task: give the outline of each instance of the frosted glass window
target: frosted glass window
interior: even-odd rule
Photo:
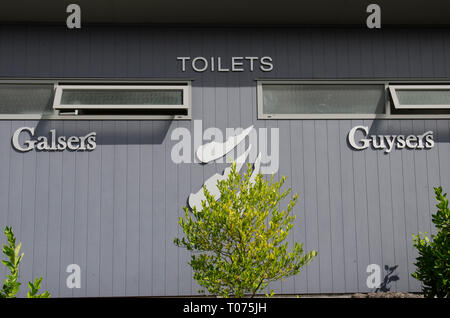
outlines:
[[[263,98],[263,110],[264,114],[381,114],[385,113],[385,89],[384,85],[378,84],[262,84]]]
[[[53,94],[54,89],[52,84],[48,85],[42,84],[0,84],[0,114],[38,114],[52,112]]]
[[[183,105],[183,90],[136,90],[128,89],[122,90],[100,89],[94,89],[88,90],[82,89],[78,90],[75,89],[63,90],[61,98],[61,104],[68,105]]]

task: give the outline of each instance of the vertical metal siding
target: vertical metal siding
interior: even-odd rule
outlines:
[[[419,78],[450,77],[450,30],[383,30],[375,32],[355,29],[152,28],[148,27],[88,27],[70,32],[60,27],[42,26],[0,26],[0,77],[20,77],[193,78],[193,121],[0,121],[0,226],[12,225],[26,255],[21,270],[22,283],[40,275],[44,276],[43,287],[55,296],[188,295],[197,293],[198,285],[193,281],[188,252],[173,245],[173,237],[181,235],[177,222],[190,192],[197,191],[207,177],[224,170],[225,164],[174,164],[170,159],[172,144],[170,134],[176,127],[185,127],[193,133],[194,120],[202,119],[203,131],[209,127],[228,128],[247,127],[252,124],[257,128],[278,128],[280,135],[280,168],[276,177],[287,176],[287,185],[299,194],[299,201],[294,210],[297,218],[288,243],[303,242],[306,250],[317,249],[320,256],[297,276],[271,285],[278,293],[320,293],[368,291],[366,265],[373,263],[398,267],[396,273],[400,279],[391,285],[393,290],[419,291],[419,283],[410,276],[416,255],[410,234],[420,231],[434,231],[431,220],[435,205],[432,186],[442,184],[446,190],[450,189],[450,173],[445,163],[450,154],[450,128],[447,120],[257,120],[256,78]],[[65,135],[98,132],[98,148],[91,152],[38,152],[18,153],[12,149],[10,141],[13,131],[22,126],[38,127],[38,132],[44,134],[53,128]],[[388,155],[376,150],[356,151],[349,149],[346,139],[349,128],[361,124],[368,125],[373,133],[421,133],[427,130],[436,131],[437,147],[426,151],[394,150]],[[176,56],[260,56],[271,55],[274,60],[274,72],[182,73]],[[82,272],[82,289],[67,289],[65,267],[72,262],[80,265]]]

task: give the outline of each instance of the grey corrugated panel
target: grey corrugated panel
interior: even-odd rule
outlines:
[[[329,176],[328,157],[327,150],[329,142],[327,134],[327,121],[323,120],[314,121],[315,156],[315,160],[317,184],[316,186],[317,190],[317,226],[316,224],[319,239],[318,240],[318,250],[321,251],[319,265],[320,265],[319,274],[320,290],[332,290],[333,286],[333,277],[331,269],[332,267],[332,257],[331,232],[332,228],[330,218],[330,191]]]
[[[357,243],[356,220],[356,213],[358,212],[355,207],[355,189],[354,176],[355,168],[353,158],[353,152],[347,147],[347,135],[352,126],[352,121],[339,121],[339,134],[340,160],[340,165],[341,177],[340,184],[342,200],[342,225],[344,230],[343,235],[343,246],[345,269],[344,277],[345,283],[345,290],[347,293],[359,290],[358,277],[359,270],[358,265]]]
[[[61,286],[60,282],[61,280],[65,281],[65,268],[68,264],[61,263],[60,253],[61,253],[61,231],[62,209],[61,207],[62,197],[63,152],[59,152],[49,156],[49,178],[48,194],[47,198],[49,202],[48,218],[47,237],[44,244],[47,244],[47,251],[46,256],[47,262],[45,275],[46,279],[45,286],[52,296],[58,296],[60,292]],[[63,134],[63,122],[55,122],[53,127],[59,134]]]
[[[404,151],[402,154],[402,160],[403,178],[405,194],[405,215],[406,233],[407,241],[413,233],[417,233],[418,229],[418,214],[416,180],[417,180],[415,168],[414,155],[411,151]],[[414,268],[412,264],[417,256],[417,253],[411,244],[407,242],[408,268],[409,275],[414,272]],[[401,121],[401,130],[402,134],[413,131],[413,121],[409,120]],[[408,289],[412,290],[417,290],[418,284],[416,280],[408,275],[409,283]]]
[[[382,268],[382,280],[388,272],[384,271],[385,264],[391,267],[397,265],[395,262],[394,237],[393,216],[393,202],[396,198],[392,198],[392,185],[391,174],[392,176],[391,164],[389,154],[387,154],[383,151],[378,151],[378,169],[379,197],[380,232],[381,236],[381,261],[379,264]],[[380,134],[386,133],[390,131],[389,126],[390,122],[384,120],[379,126]],[[387,286],[391,291],[395,291],[395,283],[389,283]]]
[[[33,258],[32,279],[42,276],[44,281],[47,280],[41,284],[42,288],[47,288],[48,280],[46,273],[48,244],[47,243],[49,218],[49,210],[50,202],[49,204],[50,176],[50,157],[48,153],[37,153],[36,160],[36,203],[34,216],[35,232],[33,242]]]
[[[267,134],[268,140],[270,140],[272,129],[276,129],[280,130],[279,120],[272,120],[264,122],[267,129]],[[279,281],[271,282],[268,286],[268,291],[274,290],[277,294],[278,293],[282,292],[283,288],[283,283],[280,279]],[[278,169],[278,170],[274,175],[274,180],[275,182],[279,181],[282,175],[283,168],[280,169],[282,170]],[[269,142],[267,144],[267,153],[272,154],[274,150],[271,143]],[[280,142],[279,149],[280,153],[284,152],[283,151],[283,148]],[[283,207],[287,204],[286,200],[284,204],[283,202]],[[281,208],[280,205],[279,203],[279,208]],[[282,134],[281,131],[280,134]],[[281,136],[280,139],[281,141]]]
[[[102,146],[98,145],[98,151],[89,153],[87,166],[88,180],[88,186],[89,188],[87,200],[87,223],[86,266],[86,296],[91,296],[95,297],[100,295],[100,273],[101,229],[101,210],[102,188]],[[102,132],[102,122],[90,122],[87,128],[88,132],[94,131],[98,134]]]
[[[447,63],[445,55],[445,38],[442,30],[438,30],[430,35],[431,43],[433,46],[433,50],[431,54],[431,58],[433,62],[433,76],[438,77],[446,77],[446,65]]]
[[[335,55],[336,73],[338,78],[348,78],[349,67],[350,59],[348,53],[348,35],[344,32],[338,31],[336,32]],[[299,37],[301,40],[301,33]]]
[[[266,132],[267,139],[268,137],[269,139],[270,129],[268,127],[270,123],[266,120],[259,122],[259,127],[257,124],[256,126]],[[270,294],[271,292],[274,288],[273,283],[268,283],[266,287],[261,292],[265,294]],[[263,142],[263,145],[258,145],[258,149],[259,153],[264,151],[260,148],[262,147],[266,147],[265,148],[266,153],[270,153],[270,143],[266,143],[265,145]],[[275,173],[274,175],[274,179],[276,182],[277,178],[277,176]],[[267,227],[269,222],[266,218],[266,225]],[[259,141],[260,137],[258,134],[258,139]]]
[[[204,72],[199,79],[199,82],[195,84],[202,87],[201,98],[198,104],[199,110],[201,110],[201,115],[203,126],[203,130],[214,127],[217,127],[217,122],[223,119],[216,120],[217,101],[216,88],[216,77],[214,73],[210,72]],[[220,46],[216,46],[220,43],[219,37],[216,30],[205,29],[200,33],[201,39],[201,50],[200,55],[205,56],[215,56],[220,53],[218,51],[223,52]],[[222,175],[223,171],[221,165],[214,162],[211,162],[203,165],[203,172],[205,179],[217,173]],[[190,159],[193,160],[196,150],[191,141],[191,150]],[[183,202],[175,209],[181,209],[182,206],[187,206],[186,202],[187,196],[185,196]],[[180,57],[184,55],[183,48],[180,47],[177,53]],[[182,235],[181,228],[177,225],[177,235]],[[180,66],[169,62],[167,63],[176,66],[174,74],[178,73],[176,69]],[[200,188],[191,189],[193,193],[201,189]],[[193,292],[196,292],[198,288],[194,288]],[[228,44],[224,44],[223,47],[226,48]],[[210,142],[206,140],[201,143]],[[217,138],[214,135],[212,139]],[[169,242],[173,245],[172,240]],[[175,224],[178,224],[177,219]]]
[[[431,77],[435,76],[434,71],[434,64],[439,61],[434,61],[432,54],[435,49],[435,43],[429,33],[423,30],[419,30],[418,33],[420,39],[419,42],[421,61],[422,61],[421,65],[422,69],[421,68],[421,73],[423,77]],[[423,48],[429,48],[427,49],[421,49]],[[440,41],[436,42],[439,43]]]
[[[437,120],[437,130],[438,130],[436,139],[442,141],[437,143],[438,156],[439,160],[440,185],[442,186],[445,193],[450,193],[450,169],[448,169],[448,158],[450,158],[450,143],[448,142],[450,139],[450,122],[443,120]],[[436,212],[437,208],[433,205],[431,212],[434,213]]]
[[[366,78],[374,78],[375,76],[375,66],[373,62],[373,54],[374,46],[373,39],[367,41],[363,41],[362,38],[360,42],[361,65],[361,75],[365,77]],[[363,33],[358,37],[371,37],[372,34],[369,32],[373,30],[365,30],[367,31]]]
[[[312,48],[312,54],[313,68],[312,70],[313,74],[313,78],[322,78],[327,77],[328,70],[326,68],[325,54],[325,50],[328,49],[325,45],[324,38],[324,30],[315,30],[311,32],[315,42]]]
[[[313,78],[313,69],[312,40],[312,36],[306,32],[300,31],[299,39],[300,41],[300,57],[298,61],[300,65],[300,74],[302,74],[302,77],[309,78]]]
[[[430,216],[436,212],[436,206],[437,202],[435,198],[434,187],[438,187],[441,182],[441,178],[439,162],[439,154],[438,147],[435,147],[426,152],[426,159],[428,182],[427,192],[428,204],[428,208],[424,212],[424,217],[426,218],[429,225],[427,232],[431,233],[435,230],[432,220],[432,216]],[[424,126],[425,130],[437,131],[437,120],[424,120]]]
[[[417,215],[417,230],[416,234],[420,231],[429,231],[431,223],[429,212],[429,194],[431,194],[432,185],[429,184],[426,157],[426,152],[422,151],[414,151],[414,158],[416,182]],[[422,134],[425,130],[424,120],[418,121],[413,121],[413,130],[416,134]],[[416,279],[415,281],[417,290],[420,290],[419,283]],[[412,245],[412,238],[410,235],[407,239],[408,239]],[[415,262],[415,258],[413,261]]]
[[[74,222],[73,263],[78,264],[84,273],[86,273],[87,262],[86,257],[86,253],[88,241],[87,242],[88,197],[89,188],[88,169],[85,168],[88,166],[88,152],[75,152],[75,163],[72,168],[76,173],[75,179],[74,206],[74,214],[75,212]],[[81,136],[89,133],[89,123],[86,121],[78,121],[75,127],[76,136]],[[86,274],[81,279],[81,284],[86,287],[82,289],[74,289],[72,294],[76,297],[86,296],[87,275]]]
[[[20,237],[21,231],[21,220],[22,208],[23,174],[24,156],[17,152],[11,148],[10,151],[11,155],[10,160],[9,170],[10,180],[10,192],[8,211],[7,224],[12,227],[15,232],[16,237]],[[10,135],[18,128],[24,126],[24,121],[17,121],[12,123],[12,129]]]
[[[19,237],[23,244],[21,251],[28,256],[21,262],[20,271],[21,279],[25,282],[31,281],[33,262],[34,249],[33,248],[35,224],[35,217],[36,185],[36,152],[33,153],[29,152],[24,156],[23,161],[22,192],[22,207],[20,216],[21,218]],[[26,291],[22,288],[19,295],[23,297],[26,295]],[[30,126],[35,126],[36,122],[32,122]]]
[[[140,143],[142,142],[140,138],[140,126],[138,121],[127,121],[127,143],[126,147],[127,155],[127,173],[126,206],[126,280],[126,296],[135,296],[139,295],[139,246],[140,241],[139,235],[140,193],[139,189],[140,183]]]
[[[281,202],[280,206],[280,210],[284,210],[287,209],[287,205],[289,204],[292,197],[296,192],[292,188],[292,178],[291,174],[292,168],[291,158],[292,160],[291,151],[292,146],[290,140],[290,123],[286,121],[276,121],[279,129],[280,140],[286,141],[279,144],[279,153],[283,154],[280,158],[280,167],[277,174],[280,180],[284,175],[286,177],[286,181],[282,191],[284,191],[291,187],[291,193]],[[291,277],[281,282],[281,284],[279,292],[286,293],[294,293],[294,279],[295,278]],[[291,231],[286,239],[288,243],[288,249],[292,249],[293,243],[293,231]],[[298,169],[300,167],[294,167],[294,169]],[[274,151],[272,149],[271,153]]]
[[[178,210],[182,209],[178,202],[177,198],[178,194],[178,182],[177,165],[171,161],[171,154],[170,129],[165,140],[165,163],[166,181],[164,186],[165,190],[165,230],[166,228],[165,243],[166,256],[165,265],[165,295],[178,295],[178,282],[179,278],[178,267],[178,248],[173,242],[174,238],[178,236]],[[171,125],[172,130],[176,125],[173,121]]]
[[[10,176],[10,170],[9,168],[10,164],[11,150],[5,151],[10,147],[10,142],[9,138],[2,138],[0,141],[0,149],[5,149],[4,151],[0,151],[0,162],[2,163],[3,169],[0,169],[0,201],[3,207],[2,212],[0,215],[0,225],[1,243],[6,242],[6,239],[4,235],[4,230],[8,223],[8,215],[7,210],[9,206]],[[0,121],[0,136],[7,136],[11,134],[12,130],[12,123],[7,121]],[[7,272],[6,267],[0,265],[0,277],[5,277]]]
[[[278,121],[278,125],[280,130],[280,137],[287,141],[284,143],[288,146],[288,150],[285,152],[281,150],[283,144],[280,144],[280,153],[285,153],[287,166],[286,167],[286,174],[280,173],[283,176],[287,177],[285,190],[288,186],[291,190],[291,191],[284,204],[283,203],[283,208],[287,208],[287,204],[289,204],[291,197],[298,192],[293,189],[293,170],[300,170],[301,168],[296,165],[297,160],[292,161],[293,159],[292,153],[293,149],[291,134],[291,122]],[[289,277],[286,281],[282,283],[282,293],[295,293],[295,276]],[[288,244],[288,249],[290,250],[293,248],[295,240],[295,233],[292,229],[287,238]],[[295,208],[291,213],[297,217]],[[283,130],[284,132],[285,138],[281,137]],[[280,156],[280,167],[282,166]]]
[[[97,133],[101,134],[101,143],[98,150],[101,152],[101,191],[100,214],[100,264],[99,268],[100,284],[100,295],[109,296],[113,296],[113,291],[114,277],[113,273],[114,233],[114,201],[115,195],[114,191],[115,185],[115,171],[116,167],[115,162],[115,136],[114,132],[116,128],[115,122],[111,121],[103,121],[101,130]]]
[[[386,58],[385,48],[384,43],[384,34],[376,32],[370,36],[371,42],[371,49],[372,47],[371,56],[371,62],[373,66],[373,74],[375,78],[379,78],[385,76]]]
[[[398,267],[396,272],[399,280],[394,283],[398,291],[404,290],[408,290],[409,279],[408,266],[407,249],[406,251],[407,242],[405,222],[405,200],[403,176],[402,161],[402,151],[394,148],[390,155],[390,168],[389,172],[391,181],[392,211],[393,223],[393,238],[395,257],[395,263]],[[392,120],[388,125],[390,130],[396,133],[401,133],[401,120]]]
[[[91,33],[89,37],[89,45],[90,49],[89,54],[89,64],[91,72],[98,74],[103,74],[103,66],[101,62],[105,55],[104,48],[104,44],[108,39],[100,30],[94,29]],[[138,54],[140,53],[138,50]]]
[[[22,72],[27,66],[22,62],[26,57],[27,53],[23,48],[23,43],[27,43],[26,35],[23,31],[23,29],[15,30],[11,30],[12,34],[11,41],[10,45],[12,46],[12,58],[9,62],[10,66],[10,72],[13,73],[16,71]],[[38,66],[33,66],[36,68]]]
[[[308,250],[319,250],[319,236],[317,214],[317,201],[319,196],[317,184],[316,153],[315,128],[314,130],[315,121],[305,121],[303,124],[303,134],[305,138],[303,140],[304,176],[305,180],[305,191],[304,196],[305,200],[306,232],[306,236],[305,245]],[[320,250],[318,255],[314,262],[307,267],[307,273],[308,293],[316,293],[320,292],[320,259],[321,255]]]
[[[406,36],[408,40],[408,56],[410,60],[408,76],[412,76],[421,77],[422,75],[422,69],[421,50],[418,44],[420,40],[419,37],[417,33],[410,33],[406,35]],[[401,55],[396,58],[401,59]]]
[[[94,62],[102,64],[102,70],[101,75],[107,77],[113,77],[120,74],[116,70],[118,64],[115,59],[117,55],[115,52],[115,48],[117,44],[116,38],[116,34],[112,32],[107,32],[107,30],[101,30],[101,36],[103,41],[93,45],[93,50],[101,50],[101,53]],[[124,58],[119,56],[118,59]]]
[[[442,39],[444,47],[444,57],[445,57],[442,62],[441,60],[442,65],[442,69],[443,69],[446,75],[450,73],[450,61],[448,61],[447,57],[450,52],[450,39],[447,35],[445,30],[442,31],[443,34]]]
[[[341,153],[339,123],[337,120],[327,121],[327,146],[330,154],[334,154],[333,156],[327,155],[329,178],[329,193],[330,225],[331,229],[330,234],[330,238],[331,242],[330,247],[332,267],[332,291],[338,293],[346,293],[345,279],[344,238],[343,234],[344,230],[343,217],[343,207],[341,179]]]
[[[165,199],[167,194],[164,185],[166,181],[165,156],[165,144],[154,143],[152,146],[152,159],[153,183],[152,188],[153,192],[152,213],[152,242],[153,246],[152,255],[152,269],[153,295],[164,295],[166,292],[165,288],[166,266],[166,258],[167,256],[165,247],[166,233],[165,215],[167,212],[165,208]],[[154,125],[160,123],[154,121]]]
[[[75,220],[75,205],[76,177],[77,171],[75,170],[76,158],[71,152],[63,152],[62,173],[62,185],[61,208],[61,223],[60,227],[61,233],[60,260],[64,267],[70,264],[74,263],[74,242],[75,238],[74,234],[75,230],[74,224]],[[73,289],[68,289],[66,286],[65,276],[66,278],[65,268],[60,268],[61,275],[59,296],[66,297],[73,296]],[[64,122],[62,133],[65,135],[69,131],[73,132],[76,122]]]
[[[306,230],[305,201],[305,190],[303,155],[302,151],[303,147],[303,135],[302,122],[296,121],[298,122],[290,121],[290,139],[291,149],[290,153],[291,157],[291,181],[292,191],[299,194],[298,201],[292,212],[296,215],[296,218],[293,229],[293,238],[294,242],[305,243],[306,237]],[[295,292],[303,293],[307,293],[307,276],[306,267],[303,267],[299,275],[294,276],[294,288]],[[303,248],[305,252],[309,252],[304,243]]]
[[[358,290],[363,291],[368,291],[365,281],[366,279],[365,267],[370,263],[369,237],[368,214],[366,166],[367,154],[363,151],[353,152],[354,199],[355,203],[356,238],[357,244],[357,253],[358,271],[356,274],[358,277]],[[352,120],[352,126],[359,125],[365,125],[366,121]]]
[[[153,195],[153,172],[152,167],[153,163],[152,156],[152,141],[148,136],[148,131],[152,132],[152,122],[140,122],[140,138],[141,142],[140,147],[140,166],[139,170],[140,174],[139,178],[140,184],[139,192],[140,191],[139,203],[140,207],[139,220],[139,281],[139,295],[152,295],[152,251],[153,247],[152,236],[152,217],[153,213],[152,204],[154,196]]]
[[[127,121],[115,121],[114,170],[114,190],[113,238],[113,285],[112,283],[114,297],[125,294],[126,278],[126,231],[127,219],[126,215],[127,207],[126,197],[127,189],[127,151],[126,147],[127,143]]]
[[[365,176],[367,213],[368,243],[369,251],[368,249],[369,258],[367,264],[360,264],[364,267],[370,264],[376,264],[383,265],[381,246],[382,243],[380,217],[380,197],[379,180],[380,168],[378,162],[378,151],[364,151],[365,164],[364,168]],[[376,135],[380,134],[379,124],[372,121],[364,121],[365,126],[371,127],[370,133]]]
[[[396,74],[402,74],[402,76],[406,76],[405,71],[409,72],[411,69],[401,69],[399,63],[398,64],[399,57],[397,53],[397,45],[399,44],[397,36],[395,36],[394,31],[390,33],[382,33],[380,39],[382,43],[377,43],[382,49],[383,53],[377,54],[377,58],[383,55],[383,68],[381,69],[381,73],[383,77],[390,76],[396,76]]]
[[[178,217],[185,217],[185,213],[180,207],[186,206],[189,193],[196,191],[196,189],[191,187],[191,177],[189,164],[184,163],[178,165],[177,168],[178,189],[177,200],[179,208],[178,211]],[[184,265],[190,261],[190,254],[185,248],[179,248],[177,252],[178,256],[178,271],[179,275],[178,290],[179,295],[189,295],[193,292],[191,283],[192,277],[192,267]],[[181,121],[177,123],[177,127],[188,129],[192,131],[190,122]],[[177,237],[182,238],[183,233],[177,222]],[[194,152],[192,152],[192,159],[194,155]]]
[[[337,33],[336,31],[328,32],[324,32],[323,38],[324,44],[324,66],[328,76],[335,78],[338,76],[336,61],[337,43],[337,38],[336,40]]]
[[[289,78],[295,77],[300,72],[300,65],[299,61],[300,57],[300,44],[299,29],[291,29],[288,33],[289,44],[289,49],[287,49],[287,55],[286,64],[289,65],[287,72]]]
[[[284,62],[277,67],[276,72],[279,72],[281,74],[289,74],[289,69],[291,65],[288,60],[289,44],[290,40],[288,36],[289,31],[278,34],[274,31],[271,35],[273,38],[273,42],[271,46],[274,50],[274,55],[271,57],[279,61],[283,61]]]
[[[410,63],[410,50],[409,46],[410,42],[408,36],[407,35],[401,36],[393,40],[391,45],[396,45],[391,50],[391,54],[387,56],[390,59],[395,59],[395,65],[390,65],[391,67],[395,67],[397,72],[402,76],[409,77],[412,70],[412,66]],[[377,53],[374,58],[379,55]],[[383,50],[387,50],[384,47]]]
[[[3,72],[9,76],[14,76],[16,72],[13,67],[15,65],[10,61],[19,61],[14,55],[14,46],[10,44],[12,44],[14,40],[14,36],[17,35],[17,31],[13,33],[13,30],[4,30],[1,37],[2,41],[1,45],[2,49],[2,53],[0,56],[5,63],[1,65],[2,72]],[[23,71],[23,69],[19,69],[17,72]]]
[[[127,62],[127,70],[128,76],[133,77],[138,77],[140,72],[140,65],[139,61],[141,60],[139,49],[140,51],[140,36],[141,36],[139,31],[135,32],[128,30],[125,43],[126,43],[128,61],[138,61],[136,62]],[[165,52],[168,48],[164,48]],[[164,37],[167,38],[167,36]]]
[[[196,164],[190,168],[190,192],[195,192],[199,190],[203,185],[205,179],[204,170],[203,166],[200,164]],[[199,103],[197,108],[193,110],[193,118],[202,118],[203,112],[202,114],[203,109],[202,94],[200,87],[194,87],[192,90],[192,100],[195,100]],[[191,135],[194,140],[192,151],[194,156],[195,149],[200,145],[196,145],[195,136],[194,130],[195,130],[194,122],[191,120],[189,130],[191,131]],[[191,291],[194,295],[198,293],[199,287],[196,281],[191,280]],[[200,49],[198,45],[190,49],[190,53],[195,55]],[[197,39],[198,39],[195,35],[191,34],[190,37],[191,41]],[[202,133],[202,130],[196,133]],[[201,128],[205,130],[205,127]]]
[[[351,29],[346,32],[346,36],[348,40],[347,45],[349,62],[348,66],[348,70],[344,70],[344,74],[347,74],[348,77],[353,78],[357,77],[362,76],[361,53],[361,37],[360,32]]]
[[[414,151],[414,159],[416,175],[417,206],[418,214],[418,230],[422,232],[428,232],[431,227],[431,220],[429,212],[430,208],[429,203],[429,198],[432,192],[430,189],[432,190],[433,185],[429,181],[429,175],[427,161],[427,152],[423,151]],[[419,135],[426,131],[425,122],[422,120],[418,121],[413,121],[413,130],[415,134]],[[410,237],[409,240],[413,240]]]

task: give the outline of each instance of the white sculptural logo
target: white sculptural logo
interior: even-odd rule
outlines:
[[[253,163],[253,169],[251,177],[251,181],[255,180],[256,176],[259,172],[266,174],[276,173],[278,171],[279,157],[279,135],[278,128],[271,128],[270,133],[270,154],[268,148],[267,128],[259,128],[258,131],[252,126],[245,129],[239,128],[226,128],[226,140],[224,141],[222,131],[215,127],[211,127],[202,132],[202,120],[194,120],[194,145],[195,153],[194,162],[206,164],[213,162],[222,163],[225,157],[227,163],[236,162],[236,170],[239,172],[246,162]],[[171,140],[179,141],[172,147],[171,158],[174,163],[191,163],[191,146],[192,140],[190,131],[186,128],[178,127],[171,133]],[[220,194],[216,182],[227,179],[231,171],[231,166],[224,169],[223,175],[217,173],[210,177],[204,182],[204,186],[209,190],[212,195],[218,199]],[[202,201],[207,199],[204,197],[203,187],[196,192],[189,195],[188,203],[191,208],[196,207],[200,210]],[[248,136],[249,141],[247,149],[245,141]],[[234,150],[236,150],[236,158],[234,155]],[[210,141],[204,144],[203,141]]]

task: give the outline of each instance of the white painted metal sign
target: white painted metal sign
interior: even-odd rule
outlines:
[[[34,149],[40,151],[62,151],[66,150],[79,151],[93,151],[96,147],[96,133],[92,132],[84,136],[58,136],[55,129],[50,130],[49,136],[39,136],[35,137],[35,128],[31,127],[21,127],[15,131],[12,137],[12,144],[15,149],[20,152],[27,152]],[[21,143],[21,138],[25,138]]]
[[[356,150],[363,150],[371,147],[377,150],[384,150],[385,153],[390,153],[394,148],[399,149],[428,149],[433,148],[435,144],[434,139],[433,131],[428,131],[420,135],[369,135],[369,128],[366,126],[355,126],[350,131],[348,135],[348,141],[351,147]]]

